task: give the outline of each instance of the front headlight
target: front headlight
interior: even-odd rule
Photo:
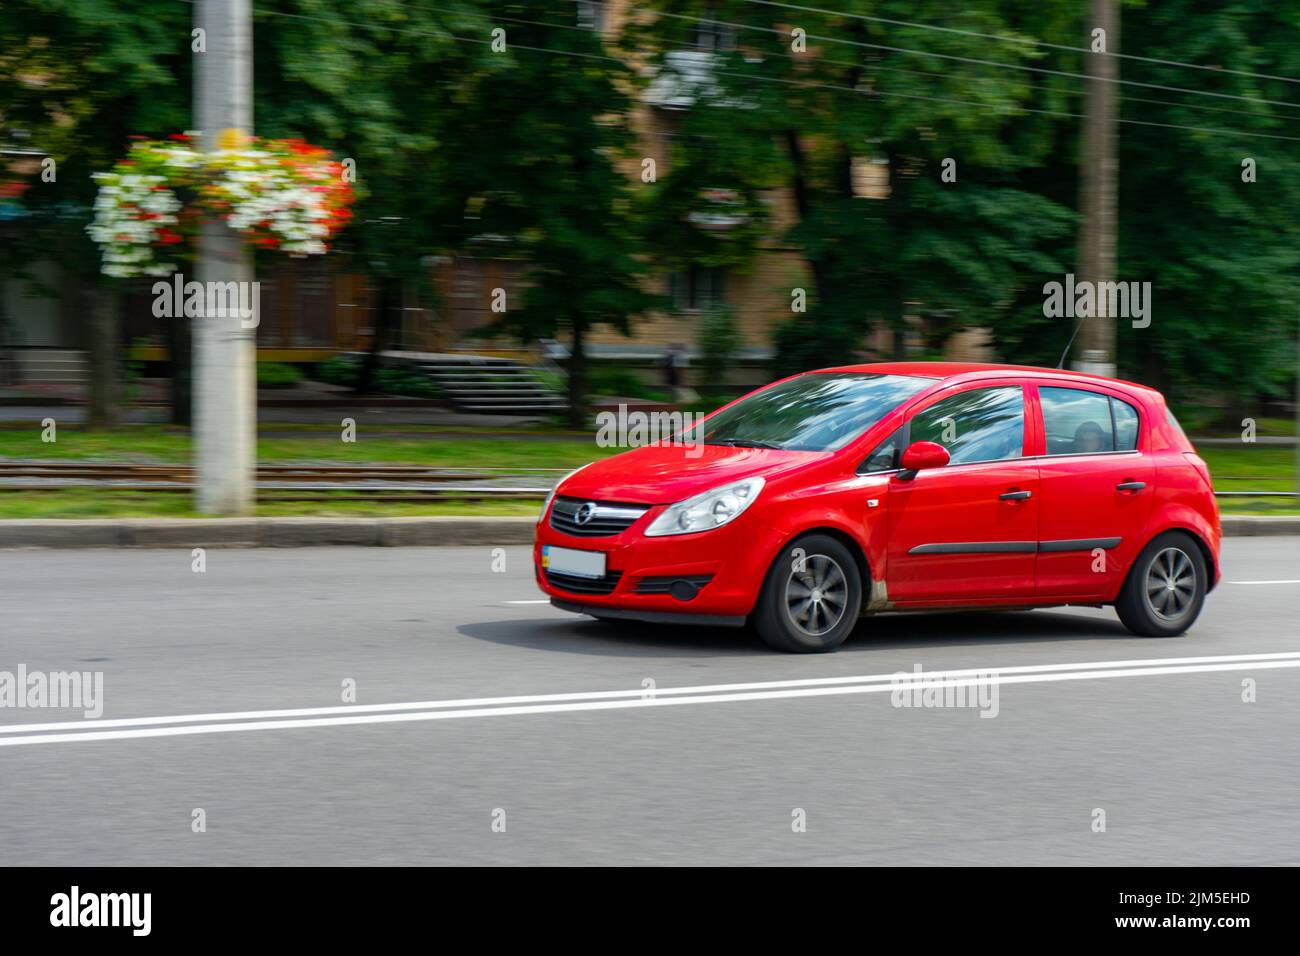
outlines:
[[[567,480],[587,466],[587,464],[565,475],[553,486],[546,499],[538,519],[539,524],[544,521],[555,498],[559,487]]]
[[[671,506],[655,519],[643,533],[647,536],[662,536],[684,534],[706,531],[728,523],[743,512],[757,497],[766,482],[762,477],[753,477],[740,482],[716,488]]]

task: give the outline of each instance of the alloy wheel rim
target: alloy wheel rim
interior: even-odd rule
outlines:
[[[848,600],[848,581],[839,564],[826,554],[807,555],[800,565],[796,565],[788,576],[785,588],[785,603],[787,616],[793,626],[803,634],[814,637],[822,637],[834,629],[844,617]]]
[[[1190,557],[1179,548],[1165,548],[1154,557],[1148,568],[1144,593],[1147,605],[1156,617],[1165,621],[1177,621],[1187,614],[1196,595],[1196,572]]]

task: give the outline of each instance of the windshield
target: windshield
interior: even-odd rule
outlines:
[[[934,383],[931,379],[907,376],[852,373],[812,373],[775,384],[715,414],[685,434],[689,441],[712,444],[808,451],[830,451],[842,447],[911,396]]]

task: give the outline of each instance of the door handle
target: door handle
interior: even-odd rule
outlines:
[[[1032,496],[1032,492],[1027,490],[1022,491],[1015,491],[1003,493],[999,496],[999,500],[1006,501],[1016,501],[1028,499]]]
[[[1129,491],[1136,492],[1143,490],[1146,486],[1145,482],[1139,481],[1125,481],[1116,485],[1116,491],[1127,492]]]

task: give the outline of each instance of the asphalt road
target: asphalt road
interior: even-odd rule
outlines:
[[[1132,638],[1108,610],[1076,609],[982,615],[894,616],[867,620],[838,654],[800,657],[771,653],[741,631],[598,624],[538,603],[525,548],[506,548],[506,570],[493,570],[493,549],[212,550],[198,575],[187,551],[0,552],[0,671],[102,671],[104,715],[65,734],[35,726],[82,719],[79,711],[0,707],[0,862],[7,864],[400,864],[483,863],[1300,864],[1300,668],[1240,656],[1300,653],[1300,538],[1229,539],[1225,580],[1190,635],[1168,640]],[[994,719],[971,708],[898,707],[878,682],[826,678],[886,677],[919,665],[925,670],[972,669],[1003,675]],[[1100,667],[1096,663],[1219,657],[1188,673],[1185,663]],[[340,699],[346,680],[356,681],[356,703]],[[206,832],[192,832],[195,808],[204,810]],[[1245,680],[1254,681],[1256,701],[1242,701]],[[377,705],[435,702],[403,710]]]

